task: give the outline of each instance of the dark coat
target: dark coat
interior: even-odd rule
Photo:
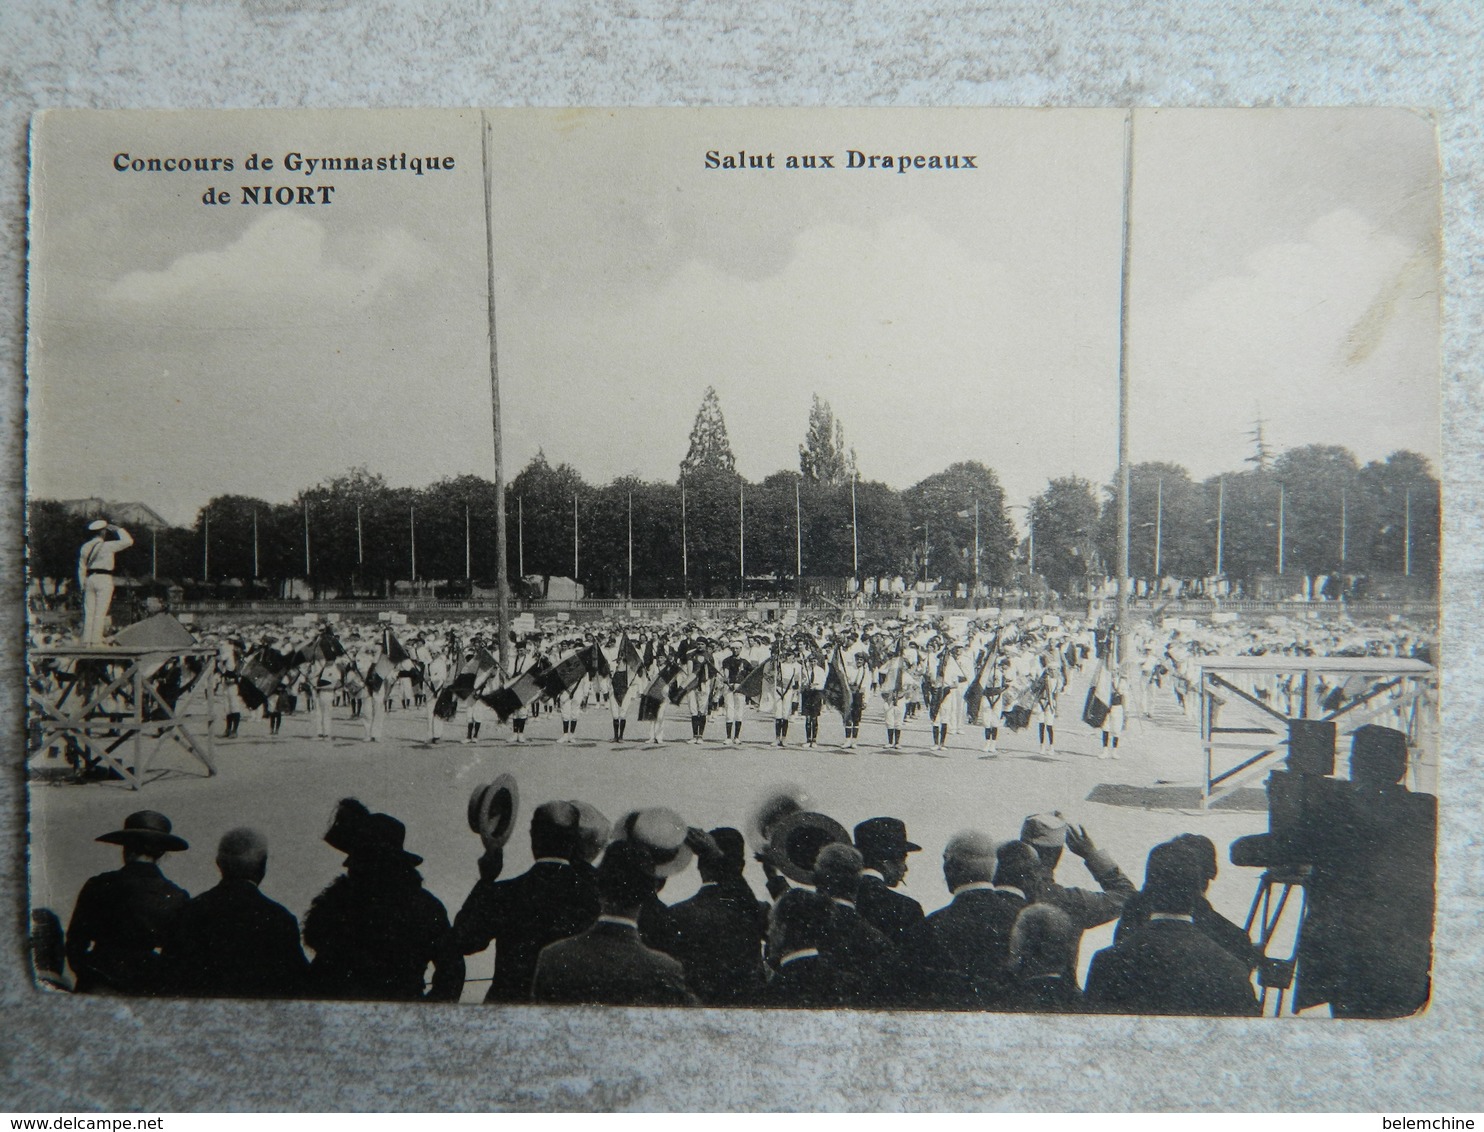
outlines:
[[[848,1004],[849,992],[839,972],[820,954],[791,960],[782,964],[772,975],[769,981],[757,997],[757,1004],[762,1006],[808,1008],[836,1007]]]
[[[164,970],[159,951],[170,937],[174,921],[190,900],[188,893],[165,878],[155,863],[136,859],[117,870],[89,878],[79,893],[66,934],[66,956],[77,977],[77,991],[145,996],[164,992]]]
[[[819,949],[839,975],[850,1003],[863,1006],[880,1004],[890,997],[900,997],[897,954],[884,935],[865,921],[856,908],[832,902],[827,936]]]
[[[1314,865],[1308,886],[1308,907],[1298,951],[1298,977],[1295,1000],[1299,1008],[1329,1002],[1336,1017],[1400,1017],[1419,1011],[1429,998],[1436,873],[1436,798],[1397,786],[1368,792],[1352,789],[1337,802],[1324,835],[1309,856]]]
[[[757,900],[745,880],[737,877],[735,882],[706,883],[694,897],[667,908],[669,939],[661,949],[683,963],[687,987],[706,1005],[726,1005],[750,1001],[762,987],[766,976],[761,952],[768,925],[768,905]]]
[[[195,996],[262,998],[297,997],[305,992],[308,964],[300,945],[298,923],[288,910],[260,893],[256,884],[244,879],[223,879],[217,886],[190,901],[176,919],[171,940],[164,950],[171,993]]]
[[[693,1005],[696,999],[687,992],[683,968],[677,960],[644,945],[635,926],[600,920],[577,936],[549,944],[540,952],[533,979],[531,998],[539,1002],[568,1003],[597,1003],[615,1005]]]
[[[429,1000],[457,1001],[464,975],[462,955],[447,955],[442,949],[450,928],[444,904],[422,887],[421,877],[411,866],[396,862],[363,862],[352,856],[347,862],[347,870],[314,899],[303,925],[303,941],[315,954],[310,970],[311,994],[331,998],[389,1000],[424,998],[426,970],[431,963],[435,965]]]
[[[1154,920],[1128,933],[1122,941],[1094,955],[1085,993],[1091,1007],[1107,1012],[1188,1015],[1258,1015],[1259,1007],[1247,967],[1189,922],[1181,920]]]
[[[924,911],[918,902],[905,894],[887,886],[884,880],[870,873],[863,873],[855,901],[857,909],[866,922],[878,930],[895,946],[901,946],[905,941],[908,932],[924,918]]]
[[[1074,979],[1063,974],[1014,979],[1009,987],[1005,1004],[1007,1009],[1030,1013],[1074,1013],[1085,1012],[1087,1008],[1082,992]]]
[[[528,1001],[540,951],[549,944],[577,935],[593,924],[599,910],[593,870],[544,860],[535,864],[525,874],[503,881],[481,879],[470,892],[454,922],[448,948],[462,956],[485,950],[493,941],[497,946],[494,974],[485,1002]]]
[[[926,998],[926,1004],[976,1006],[1001,1005],[1007,992],[1007,966],[1011,932],[1018,914],[1028,904],[1021,895],[1001,889],[972,889],[959,892],[950,904],[927,916],[908,936],[908,954],[917,972],[919,998]]]
[[[1204,895],[1197,898],[1193,911],[1193,922],[1197,929],[1240,961],[1250,970],[1257,968],[1263,953],[1251,940],[1246,932],[1215,910]],[[1142,893],[1136,893],[1126,902],[1115,933],[1115,943],[1147,923],[1149,911],[1148,902]]]

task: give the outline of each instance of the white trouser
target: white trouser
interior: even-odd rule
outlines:
[[[83,621],[82,644],[102,644],[114,589],[114,577],[110,574],[91,573],[86,578],[83,589]]]

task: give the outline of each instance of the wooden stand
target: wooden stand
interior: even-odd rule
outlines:
[[[214,775],[210,729],[213,703],[211,681],[216,649],[193,644],[185,647],[53,646],[30,650],[28,658],[28,700],[33,754],[69,740],[85,749],[93,759],[117,772],[135,791],[142,787],[151,758],[170,740],[180,745]],[[207,724],[203,738],[195,736],[184,718],[198,699],[205,704]],[[173,703],[163,681],[172,672],[180,672],[181,682]],[[189,661],[195,661],[200,667],[193,675]]]
[[[1272,766],[1287,753],[1288,725],[1292,719],[1335,721],[1343,732],[1395,711],[1402,717],[1410,744],[1415,746],[1422,736],[1418,709],[1431,698],[1436,673],[1431,665],[1416,659],[1377,657],[1299,657],[1269,656],[1199,657],[1200,723],[1205,766],[1202,795],[1202,808]],[[1313,688],[1318,675],[1359,680],[1366,688],[1361,694],[1350,697],[1334,711],[1324,711]],[[1290,716],[1240,685],[1263,677],[1287,677],[1297,682],[1290,690]],[[1219,750],[1249,755],[1227,768],[1217,766]],[[1217,724],[1219,706],[1225,714],[1241,714],[1239,725]]]

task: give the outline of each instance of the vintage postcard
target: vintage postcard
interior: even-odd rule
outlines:
[[[1390,1018],[1415,1015],[1431,998],[1438,779],[1439,166],[1433,121],[1410,110],[468,110],[458,111],[43,112],[33,123],[28,327],[27,565],[31,927],[37,984],[60,992],[122,995]]]

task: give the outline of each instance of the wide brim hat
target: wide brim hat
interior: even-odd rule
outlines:
[[[854,828],[854,845],[869,859],[893,859],[911,852],[919,851],[923,848],[907,839],[905,823],[899,819],[888,817],[875,817],[861,822]]]
[[[814,884],[814,864],[820,850],[827,845],[836,843],[851,845],[850,835],[841,824],[821,813],[801,810],[784,817],[772,829],[767,852],[768,858],[781,873],[798,884]]]
[[[519,805],[519,793],[517,783],[511,774],[502,774],[492,782],[476,787],[469,798],[467,816],[470,829],[486,841],[496,846],[503,846],[509,839],[514,829]]]
[[[664,807],[654,807],[628,813],[617,825],[617,839],[629,841],[643,846],[650,856],[653,874],[657,877],[668,877],[682,872],[691,862],[695,854],[686,843],[688,828],[678,814]]]
[[[121,829],[98,836],[95,841],[158,853],[187,850],[189,846],[186,841],[173,833],[169,819],[156,811],[139,811],[126,816]]]

